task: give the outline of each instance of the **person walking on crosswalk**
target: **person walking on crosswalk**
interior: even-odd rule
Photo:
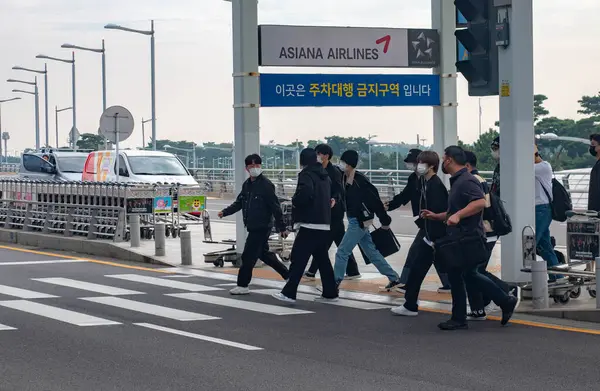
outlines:
[[[328,253],[330,243],[331,210],[334,205],[331,189],[331,181],[327,172],[317,160],[317,152],[310,147],[302,151],[300,155],[300,164],[304,167],[298,176],[298,181],[295,193],[292,199],[292,216],[297,233],[291,253],[290,277],[282,291],[272,294],[275,299],[288,303],[295,303],[296,299],[298,286],[303,276],[310,257],[314,257],[312,262],[318,266],[322,284],[322,296],[316,298],[315,301],[329,302],[338,300],[338,291],[335,283],[333,269]]]
[[[284,238],[288,235],[287,229],[284,223],[280,203],[275,191],[275,187],[269,179],[262,175],[262,158],[255,153],[245,158],[246,171],[251,175],[244,183],[241,191],[234,202],[218,214],[220,219],[242,210],[244,224],[247,228],[248,234],[242,256],[242,264],[238,273],[237,286],[229,292],[233,295],[245,295],[249,293],[248,286],[252,278],[252,273],[256,263],[259,258],[266,264],[274,269],[284,280],[288,279],[289,272],[285,265],[280,261],[274,253],[269,251],[268,241],[272,230],[272,217],[278,230]]]

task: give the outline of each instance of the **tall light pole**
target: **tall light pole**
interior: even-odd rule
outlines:
[[[40,147],[39,119],[39,98],[37,82],[37,77],[35,77],[34,82],[30,82],[21,80],[12,79],[8,79],[7,82],[25,84],[34,86],[34,92],[19,90],[12,90],[15,92],[24,93],[34,95],[34,107],[35,129],[35,137],[36,151],[39,151]]]
[[[12,98],[0,100],[0,137],[2,134],[2,104],[5,103],[13,101],[19,100],[22,98],[18,97],[14,97]],[[0,164],[2,161],[2,144],[0,141]]]
[[[66,63],[72,64],[72,120],[71,139],[72,147],[75,151],[76,147],[76,139],[75,135],[77,130],[76,125],[76,87],[75,56],[75,52],[73,51],[71,60],[62,59],[48,56],[44,55],[37,55],[36,58],[40,59],[44,59]]]
[[[129,32],[150,36],[151,46],[151,65],[151,107],[152,115],[151,119],[152,123],[152,140],[153,150],[156,150],[156,109],[155,105],[156,101],[155,88],[155,39],[154,20],[151,20],[151,30],[141,30],[124,27],[116,24],[109,24],[105,25],[105,29],[119,30]]]
[[[64,109],[58,109],[57,105],[56,107],[55,105],[55,122],[56,130],[55,128],[56,134],[56,145],[57,149],[60,148],[59,141],[59,120],[58,113],[69,110],[72,110],[72,107],[62,108]]]
[[[50,145],[49,140],[49,109],[48,86],[48,81],[47,64],[44,64],[44,71],[36,70],[18,66],[15,66],[11,69],[16,70],[30,72],[44,75],[45,101],[45,145],[48,146]]]

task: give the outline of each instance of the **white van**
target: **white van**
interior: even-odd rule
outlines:
[[[178,183],[182,185],[198,185],[197,181],[193,177],[181,161],[174,155],[166,152],[156,151],[128,150],[120,150],[119,155],[119,182],[173,183]],[[82,181],[105,182],[113,182],[117,181],[116,164],[116,151],[96,151],[89,154],[83,170]]]

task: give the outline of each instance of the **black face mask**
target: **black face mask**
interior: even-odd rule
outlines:
[[[592,145],[591,147],[590,145],[589,151],[591,155],[595,157],[597,156],[596,148],[597,147]]]
[[[442,163],[442,171],[444,174],[448,174],[446,167],[446,164],[445,166],[443,161]]]

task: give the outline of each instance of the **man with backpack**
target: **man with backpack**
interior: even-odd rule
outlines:
[[[479,182],[485,195],[486,205],[483,214],[483,222],[486,238],[486,245],[488,252],[487,260],[479,265],[478,272],[487,277],[505,292],[519,298],[518,286],[512,287],[493,274],[486,270],[492,255],[492,253],[499,236],[505,235],[511,232],[510,220],[503,207],[499,198],[495,195],[490,194],[490,189],[485,179],[480,176],[477,167],[477,157],[472,151],[465,151],[467,169]],[[492,300],[471,284],[466,284],[466,288],[471,311],[467,315],[467,320],[487,320],[486,310],[492,312]],[[494,231],[498,225],[504,223],[498,227],[498,232]],[[496,203],[500,203],[500,205],[493,205],[492,201]]]

